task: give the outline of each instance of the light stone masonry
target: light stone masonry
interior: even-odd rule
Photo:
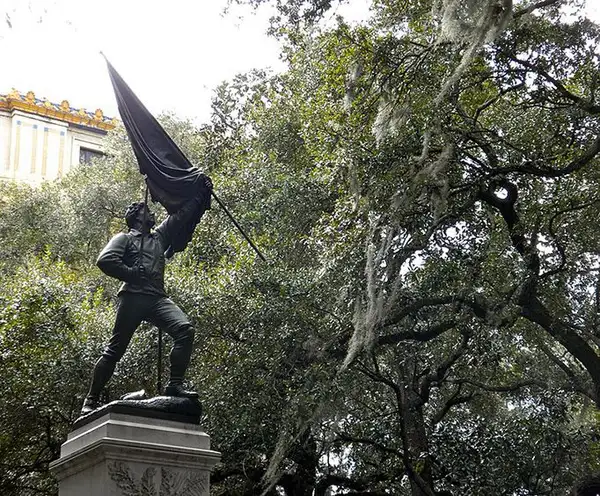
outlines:
[[[210,471],[220,459],[221,454],[210,449],[210,438],[199,425],[177,421],[152,418],[113,412],[108,413],[72,431],[61,448],[61,458],[51,464],[51,470],[59,482],[59,496],[208,496]]]

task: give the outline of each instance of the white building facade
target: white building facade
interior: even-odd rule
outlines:
[[[102,155],[102,141],[107,132],[117,125],[116,119],[106,118],[100,109],[91,114],[85,110],[72,108],[66,100],[58,104],[36,98],[33,92],[22,94],[14,90],[7,95],[0,95],[0,180],[11,180],[27,183],[35,186],[42,182],[60,178],[74,167],[82,163],[87,163],[95,156]]]

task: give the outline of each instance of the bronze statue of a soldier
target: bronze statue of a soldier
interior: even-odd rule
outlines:
[[[184,376],[190,361],[194,337],[194,328],[185,314],[166,294],[164,286],[165,252],[172,251],[172,247],[182,237],[191,237],[191,232],[206,208],[206,189],[212,191],[212,182],[208,176],[202,175],[201,187],[196,197],[189,200],[176,212],[169,216],[152,232],[156,219],[144,201],[134,203],[128,207],[124,217],[130,232],[116,234],[99,254],[97,265],[105,274],[123,281],[118,293],[117,313],[111,338],[102,355],[95,365],[89,390],[83,404],[81,414],[87,414],[99,407],[100,393],[113,374],[116,365],[124,354],[134,332],[143,320],[150,322],[169,334],[175,340],[170,355],[170,378],[164,392],[166,396],[197,398],[197,392],[185,390],[183,384]]]

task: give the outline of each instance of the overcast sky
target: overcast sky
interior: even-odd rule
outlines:
[[[224,0],[164,0],[158,1],[130,0],[31,0],[31,10],[22,7],[29,0],[0,0],[0,5],[8,1],[19,7],[11,15],[13,29],[3,29],[0,44],[0,59],[2,63],[0,74],[0,93],[7,93],[13,86],[22,92],[32,90],[39,96],[58,102],[65,98],[75,107],[83,106],[91,110],[100,107],[108,114],[116,114],[116,105],[104,61],[98,52],[102,50],[132,88],[152,111],[173,110],[183,116],[206,116],[210,103],[210,91],[221,81],[254,67],[280,67],[277,43],[264,34],[269,14],[265,9],[257,13],[244,9],[244,21],[240,23],[239,16],[234,13],[223,17]],[[40,15],[44,16],[41,23],[35,22]]]
[[[67,98],[73,107],[91,109],[102,108],[107,116],[117,115],[116,105],[103,59],[98,53],[101,49],[140,98],[152,112],[173,111],[181,117],[188,117],[202,121],[209,117],[211,91],[222,81],[255,67],[281,70],[285,67],[278,57],[279,47],[274,39],[267,37],[268,20],[272,12],[265,7],[256,12],[246,7],[237,7],[224,16],[225,0],[0,0],[0,15],[7,11],[11,16],[12,30],[0,18],[0,93],[6,94],[14,87],[23,92],[31,90],[39,97],[45,97],[56,103]],[[351,19],[367,16],[370,0],[351,0],[350,6],[336,11]],[[600,21],[600,0],[588,0],[589,15]]]

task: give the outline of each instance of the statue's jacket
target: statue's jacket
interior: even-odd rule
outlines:
[[[187,235],[186,231],[195,226],[205,209],[202,196],[190,200],[177,212],[167,217],[155,230],[144,237],[142,262],[147,277],[142,283],[138,280],[136,268],[140,261],[140,250],[142,235],[140,231],[132,229],[127,233],[119,233],[112,238],[100,253],[96,264],[105,274],[123,281],[118,294],[123,292],[166,296],[164,285],[165,253],[174,241],[179,237]]]

